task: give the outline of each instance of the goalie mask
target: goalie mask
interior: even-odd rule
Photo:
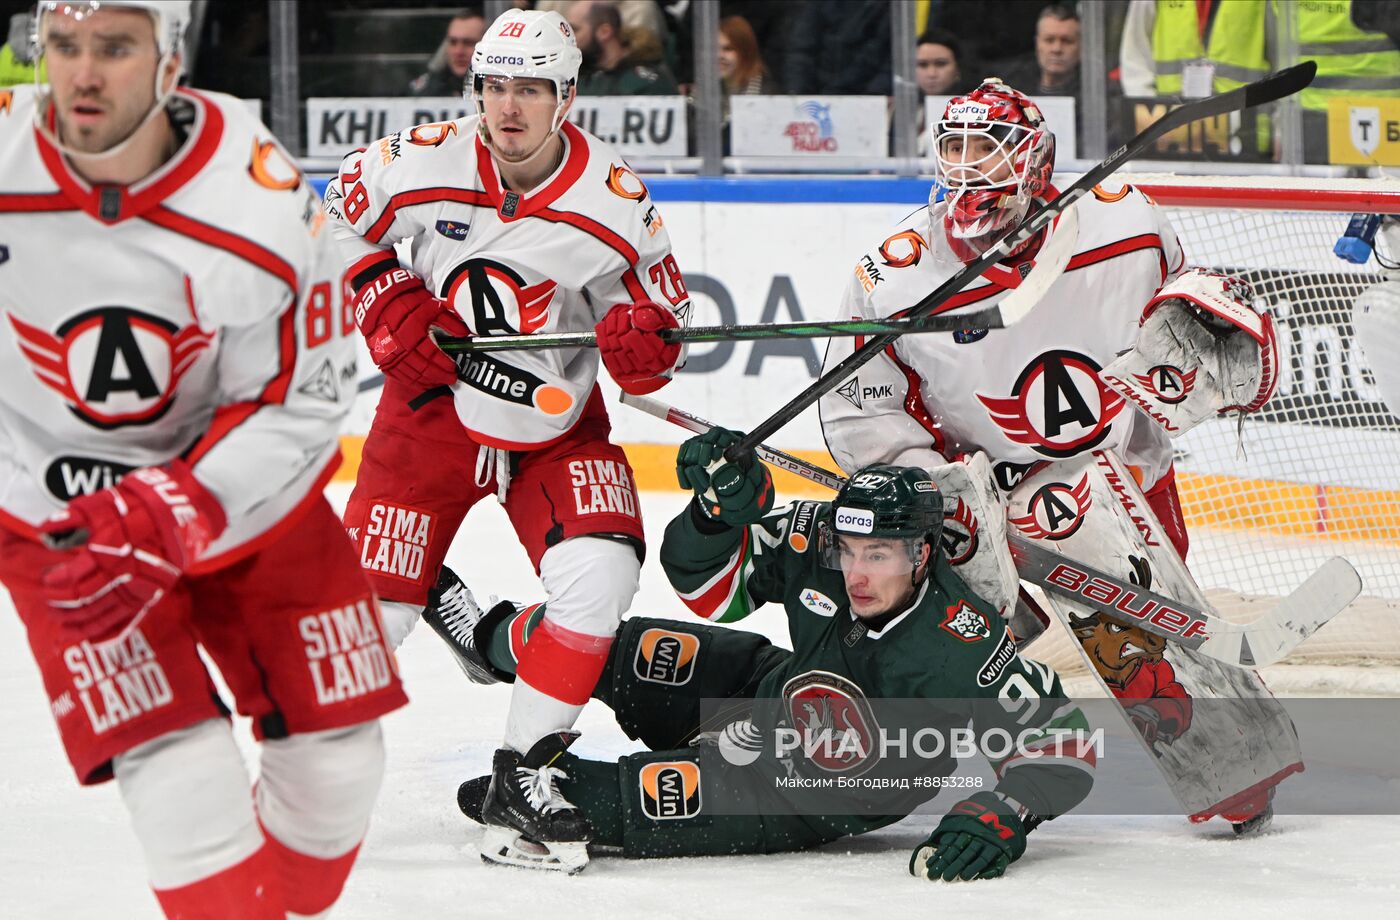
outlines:
[[[937,486],[926,471],[918,468],[878,464],[865,467],[853,475],[840,490],[831,504],[829,516],[818,525],[820,561],[827,569],[846,570],[858,561],[885,574],[911,574],[922,559],[922,548],[927,545],[937,552],[943,520],[943,500]]]
[[[1033,200],[1048,191],[1054,164],[1055,143],[1039,110],[1029,98],[995,78],[988,78],[972,93],[950,99],[942,118],[931,127],[938,185],[945,189],[943,220],[944,234],[957,257],[966,263],[977,259],[1026,216]]]
[[[52,104],[53,98],[52,88],[40,79],[45,67],[36,65],[35,78],[38,100],[34,110],[35,127],[48,142],[66,154],[87,157],[109,157],[120,153],[145,125],[165,109],[183,73],[183,42],[191,16],[191,0],[69,0],[45,0],[37,5],[35,21],[35,46],[39,63],[47,53],[48,30],[61,23],[77,24],[107,9],[132,9],[147,13],[151,19],[159,56],[154,73],[154,101],[141,119],[122,137],[100,151],[79,150],[65,144],[59,137]],[[173,80],[166,73],[173,63]]]
[[[577,79],[582,58],[572,29],[558,12],[512,9],[502,14],[492,23],[475,49],[472,58],[472,98],[480,117],[479,130],[484,142],[490,145],[491,139],[486,124],[484,89],[487,80],[540,79],[550,81],[554,86],[556,107],[549,131],[541,145],[521,162],[527,161],[544,149],[550,139],[562,126]]]

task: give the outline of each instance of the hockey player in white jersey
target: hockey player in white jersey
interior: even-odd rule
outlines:
[[[1395,358],[1400,349],[1400,217],[1386,214],[1379,229],[1374,257],[1380,269],[1381,280],[1364,290],[1358,297],[1353,310],[1353,323],[1356,337],[1363,349],[1381,395],[1392,414],[1400,415],[1400,365]]]
[[[50,85],[0,92],[0,575],[24,625],[68,758],[83,785],[117,779],[160,906],[169,917],[258,919],[321,914],[337,900],[357,853],[382,776],[384,753],[377,717],[405,702],[367,581],[322,488],[338,464],[338,429],[353,396],[355,329],[343,312],[342,266],[309,186],[271,134],[236,99],[177,88],[190,5],[186,0],[39,3],[39,37]],[[216,664],[260,744],[260,779],[253,789],[201,650]],[[133,909],[107,904],[97,909],[130,916]]]
[[[1176,552],[1184,560],[1189,545],[1174,481],[1170,436],[1223,409],[1251,411],[1266,402],[1275,384],[1272,326],[1237,280],[1184,269],[1185,257],[1174,231],[1151,199],[1129,185],[1099,186],[1077,203],[1078,231],[1070,261],[1029,315],[1009,329],[904,336],[819,402],[824,435],[834,459],[848,472],[876,461],[929,468],[941,485],[950,514],[944,538],[949,557],[978,592],[1000,606],[1022,638],[1039,627],[1029,616],[1003,535],[1006,524],[995,499],[1047,464],[1111,450],[1128,466]],[[859,260],[841,306],[841,318],[894,316],[906,311],[1019,224],[1036,200],[1051,200],[1055,142],[1036,106],[1022,94],[991,77],[972,93],[951,100],[932,130],[943,197],[909,216],[886,240]],[[1018,286],[1036,266],[1043,233],[952,296],[938,312],[983,309]],[[1053,503],[1058,526],[1070,529],[1089,505],[1083,490],[1066,489]],[[825,356],[828,369],[847,357],[862,340],[835,339]],[[1260,810],[1255,800],[1226,815],[1239,822]],[[1037,535],[1059,539],[1053,524]]]
[[[489,494],[500,500],[541,579],[549,600],[548,614],[520,665],[501,749],[495,757],[483,855],[489,860],[577,871],[586,861],[587,824],[557,790],[553,761],[574,736],[569,731],[603,668],[614,633],[638,586],[644,534],[630,466],[614,443],[596,378],[599,356],[625,391],[643,394],[664,385],[683,356],[654,333],[681,323],[689,309],[688,295],[661,219],[644,185],[615,150],[566,121],[581,59],[571,30],[557,13],[510,10],[493,22],[473,54],[475,117],[411,128],[348,156],[326,191],[325,208],[349,262],[357,321],[386,380],[345,520],[382,600],[393,640],[400,642],[422,613],[439,632],[465,637],[476,611],[464,587],[441,563],[468,509]],[[434,331],[476,336],[597,329],[599,350],[515,351],[450,359],[435,345]],[[412,269],[401,267],[391,246],[406,239]]]

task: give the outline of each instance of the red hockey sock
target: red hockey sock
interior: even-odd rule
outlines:
[[[521,653],[516,671],[518,678],[538,690],[567,704],[582,705],[587,702],[605,667],[613,636],[599,637],[582,634],[557,625],[546,618],[531,634]]]
[[[346,853],[336,857],[320,858],[297,851],[278,840],[264,825],[262,829],[267,841],[267,848],[275,859],[274,869],[280,879],[287,911],[303,915],[315,915],[329,909],[339,897],[358,854],[359,844]]]
[[[177,888],[152,889],[168,920],[286,920],[282,889],[273,852],[266,844],[245,860],[204,879]]]

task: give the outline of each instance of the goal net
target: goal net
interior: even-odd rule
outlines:
[[[1292,663],[1400,663],[1400,420],[1386,408],[1351,323],[1356,296],[1382,278],[1375,258],[1360,266],[1334,255],[1333,248],[1354,213],[1400,213],[1400,181],[1216,178],[1143,175],[1123,177],[1164,206],[1186,250],[1188,265],[1235,274],[1249,281],[1269,306],[1278,327],[1281,377],[1276,395],[1263,410],[1244,421],[1215,419],[1175,440],[1177,481],[1191,538],[1189,567],[1225,616],[1247,620],[1296,587],[1327,558],[1339,554],[1354,564],[1364,581],[1363,597],[1290,656]],[[1070,671],[1084,669],[1067,636],[1049,635],[1030,652]]]

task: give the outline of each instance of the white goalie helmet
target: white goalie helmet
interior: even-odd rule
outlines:
[[[140,128],[165,107],[183,72],[183,42],[191,20],[191,0],[43,0],[37,4],[35,16],[35,47],[40,60],[45,52],[45,37],[48,19],[58,16],[78,22],[105,9],[132,9],[146,12],[151,17],[160,56],[155,72],[155,101],[147,115],[127,137],[96,156],[111,156],[121,151]],[[47,93],[39,75],[43,68],[36,68],[35,82],[43,101],[35,107],[35,125],[54,146],[70,154],[79,153],[64,145],[47,124]],[[162,75],[169,63],[178,58],[179,63],[170,92],[162,91]]]
[[[565,106],[571,89],[576,83],[582,59],[572,28],[558,12],[512,9],[506,11],[493,22],[475,48],[471,65],[473,79],[472,96],[479,115],[484,116],[483,86],[486,77],[545,79],[554,83],[557,106],[550,133],[558,131],[565,116]]]

